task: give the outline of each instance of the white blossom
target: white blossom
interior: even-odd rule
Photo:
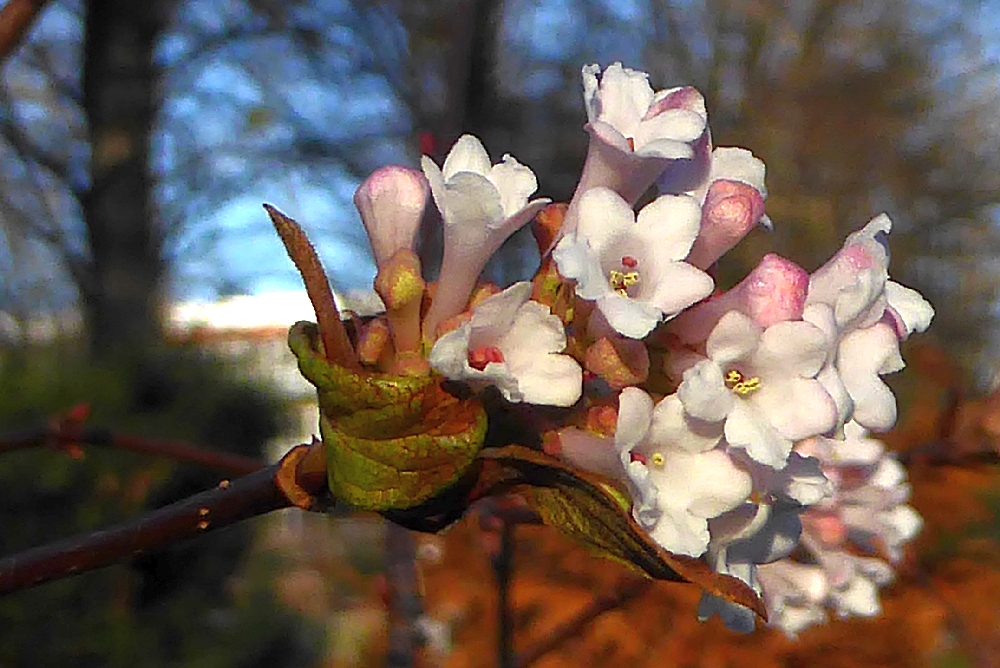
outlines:
[[[463,381],[477,387],[496,386],[508,401],[561,406],[571,406],[580,398],[582,385],[582,371],[578,363],[569,356],[560,354],[566,347],[566,336],[561,322],[546,306],[530,300],[531,283],[521,282],[480,302],[473,310],[470,320],[439,338],[430,352],[429,361],[432,368],[450,379]]]
[[[635,493],[633,513],[657,543],[673,553],[700,557],[709,545],[709,521],[744,502],[752,491],[752,478],[736,465],[726,452],[714,447],[719,438],[684,438],[678,441],[677,419],[680,413],[676,397],[668,397],[655,406],[649,395],[637,388],[626,388],[620,395],[615,444]]]
[[[561,275],[577,281],[576,295],[596,302],[598,308],[613,328],[624,336],[637,339],[644,338],[663,318],[671,318],[683,309],[708,295],[714,286],[709,276],[684,261],[698,232],[700,212],[696,202],[688,196],[662,196],[642,209],[636,218],[628,203],[610,189],[596,188],[587,192],[581,200],[577,229],[564,237],[552,253]]]
[[[828,431],[836,424],[836,405],[816,377],[826,357],[826,338],[817,327],[802,321],[779,322],[763,330],[747,317],[735,310],[724,315],[712,331],[706,344],[706,358],[685,371],[677,393],[688,415],[709,422],[724,422],[724,437],[731,446],[743,448],[752,459],[776,469],[783,468],[794,441]]]
[[[594,187],[610,187],[632,205],[666,169],[676,195],[692,189],[704,179],[708,171],[711,146],[704,100],[698,91],[688,86],[654,92],[648,82],[648,75],[614,63],[602,74],[598,64],[585,66],[582,72],[585,104],[588,117],[586,129],[590,135],[588,154],[578,186],[571,201],[567,217],[570,230],[574,226],[578,199]]]
[[[427,155],[421,159],[421,166],[430,186],[433,197],[444,221],[444,252],[438,284],[439,288],[425,319],[425,336],[433,341],[439,323],[461,312],[465,307],[470,294],[488,260],[511,234],[531,220],[551,200],[544,198],[528,201],[537,188],[537,181],[533,172],[508,154],[497,165],[491,165],[489,157],[480,141],[472,135],[463,135],[451,149],[441,169]]]

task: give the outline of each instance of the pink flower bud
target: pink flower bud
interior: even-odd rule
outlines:
[[[775,254],[767,254],[742,282],[727,292],[695,306],[678,316],[670,325],[670,330],[686,344],[702,343],[722,317],[729,311],[738,311],[749,317],[760,327],[764,329],[778,322],[802,319],[809,279],[808,273],[796,264]]]
[[[382,267],[400,248],[412,249],[428,197],[429,189],[427,181],[419,171],[395,165],[379,168],[362,182],[355,192],[354,201],[368,234],[377,266]]]
[[[743,182],[727,180],[717,180],[710,186],[703,206],[700,232],[687,259],[690,264],[705,270],[740,241],[760,220],[764,213],[764,199],[757,189]]]

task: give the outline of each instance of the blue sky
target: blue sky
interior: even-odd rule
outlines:
[[[221,289],[256,293],[298,287],[298,279],[260,205],[268,201],[301,222],[313,238],[339,289],[368,288],[374,273],[360,221],[350,200],[359,179],[335,164],[282,167],[280,161],[255,163],[295,138],[282,123],[268,123],[269,101],[243,68],[251,63],[261,76],[282,76],[275,53],[281,52],[282,44],[263,38],[178,69],[165,83],[163,115],[155,143],[154,165],[166,173],[193,152],[232,191],[217,201],[203,202],[166,180],[160,192],[166,211],[185,219],[181,233],[171,238],[170,249],[177,262],[171,288],[177,299],[209,298]],[[359,37],[335,22],[341,14],[348,23],[353,10],[345,0],[331,0],[311,8],[330,24],[324,40],[322,80],[302,63],[279,88],[305,124],[331,143],[387,128],[397,136],[372,145],[371,166],[393,161],[415,166],[417,157],[408,143],[409,118],[387,81],[375,75],[359,75],[375,57]],[[540,63],[522,84],[525,90],[540,95],[555,86],[552,68],[580,49],[579,40],[586,39],[583,51],[597,55],[603,66],[615,61],[640,67],[644,38],[651,30],[645,2],[638,0],[607,0],[604,9],[616,22],[615,28],[584,34],[585,20],[576,14],[573,0],[507,0],[506,44]],[[220,0],[190,0],[182,19],[187,29],[209,34],[251,22],[242,4]],[[78,0],[64,0],[49,6],[31,39],[38,40],[80,42]],[[969,23],[981,30],[983,50],[993,61],[1000,57],[997,19],[986,4]],[[180,29],[162,43],[158,58],[167,63],[193,51],[196,41]],[[938,53],[944,76],[961,70],[965,61],[961,53]],[[52,141],[60,141],[59,124],[70,128],[82,119],[48,112]],[[385,42],[404,39],[390,19],[385,28]],[[60,74],[68,80],[80,63],[69,58]],[[220,96],[239,103],[231,106],[211,103]],[[496,159],[507,147],[487,146]],[[983,81],[984,92],[993,92],[995,81]],[[71,237],[78,236],[79,226],[68,226]]]

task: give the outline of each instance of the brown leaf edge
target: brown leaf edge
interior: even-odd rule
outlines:
[[[714,572],[702,559],[673,554],[656,544],[633,518],[626,496],[611,479],[574,469],[565,463],[544,453],[517,444],[482,451],[478,480],[469,497],[470,501],[502,493],[513,493],[524,497],[548,524],[568,535],[587,544],[603,555],[642,571],[653,579],[693,583],[714,596],[750,608],[766,622],[767,614],[763,602],[753,589],[737,578]]]

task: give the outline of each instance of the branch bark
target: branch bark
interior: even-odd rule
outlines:
[[[106,428],[96,427],[87,427],[78,429],[62,429],[42,428],[0,438],[0,454],[20,449],[50,445],[66,445],[78,443],[114,448],[198,465],[234,475],[247,475],[260,470],[263,464],[255,459],[239,455],[202,448],[179,441],[157,440],[123,434],[117,434]]]
[[[626,576],[619,580],[611,591],[597,596],[575,617],[555,629],[546,637],[536,644],[517,655],[513,665],[517,668],[526,668],[532,665],[545,655],[557,649],[570,639],[579,636],[588,625],[606,612],[622,607],[630,601],[639,597],[649,589],[653,581],[648,578],[636,576]]]
[[[0,560],[0,595],[110,565],[259,515],[290,506],[309,507],[316,496],[325,491],[325,476],[321,471],[321,444],[316,442],[311,446],[300,445],[294,448],[278,463],[231,482],[224,479],[217,487],[115,527],[32,549]]]

